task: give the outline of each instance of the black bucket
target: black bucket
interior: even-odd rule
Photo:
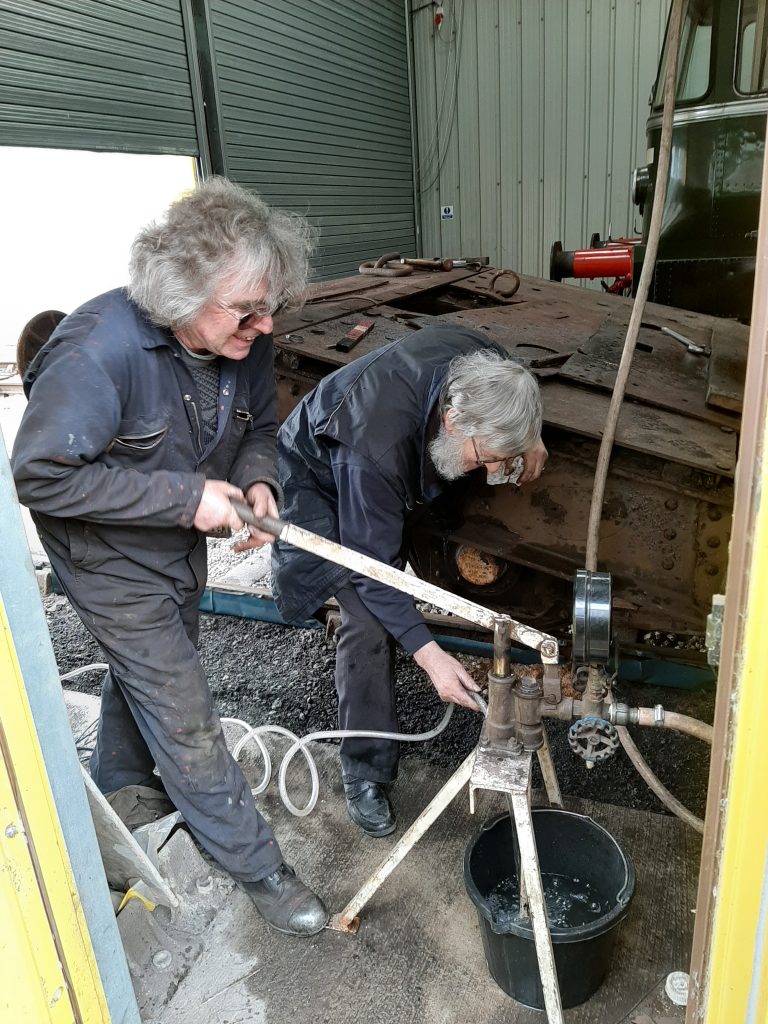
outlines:
[[[573,1007],[587,1000],[599,987],[609,967],[620,922],[626,915],[635,888],[635,872],[630,858],[610,833],[588,817],[557,809],[541,808],[532,812],[540,868],[548,883],[557,886],[561,877],[579,884],[592,900],[590,911],[599,914],[587,923],[565,926],[549,923],[563,1008]],[[517,881],[509,814],[489,820],[472,839],[464,856],[464,877],[467,893],[477,909],[485,954],[491,976],[507,994],[524,1005],[538,1009],[545,1008],[531,923],[500,907],[496,892]]]

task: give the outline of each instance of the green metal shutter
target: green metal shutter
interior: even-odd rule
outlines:
[[[232,179],[260,193],[268,202],[306,214],[322,230],[314,269],[317,277],[330,278],[354,272],[361,260],[395,251],[415,255],[411,138],[404,6],[399,0],[364,5],[355,0],[209,0],[210,20],[228,174]]]
[[[0,0],[0,144],[196,156],[198,150],[180,0]]]

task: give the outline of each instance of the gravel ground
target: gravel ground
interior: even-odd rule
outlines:
[[[337,706],[334,684],[334,643],[320,630],[303,630],[221,616],[202,615],[200,651],[221,716],[238,717],[252,724],[278,723],[300,735],[335,727]],[[563,793],[633,808],[663,811],[662,805],[647,788],[621,750],[608,762],[589,771],[568,747],[566,723],[546,723]],[[664,730],[634,730],[636,742],[661,780],[688,808],[701,817],[704,813],[709,757],[704,743]],[[55,595],[45,598],[46,615],[57,662],[62,673],[102,659],[100,651],[64,598]],[[397,666],[397,699],[401,725],[404,732],[425,732],[437,724],[445,710],[425,676],[405,654],[399,654]],[[446,731],[427,744],[403,745],[403,757],[419,757],[447,774],[459,764],[477,742],[480,725],[479,715],[457,708]],[[694,691],[623,684],[617,694],[618,699],[648,707],[660,702],[668,710],[676,710],[711,723],[714,707],[714,690]],[[228,543],[212,546],[213,579],[242,561],[242,556],[231,556]],[[86,673],[68,685],[85,692],[99,693],[100,673]],[[485,676],[489,662],[464,656],[460,658],[479,681]]]

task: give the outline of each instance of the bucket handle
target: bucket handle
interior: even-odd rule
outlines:
[[[630,883],[630,872],[628,862],[621,847],[610,832],[588,815],[580,814],[577,812],[568,812],[575,816],[585,819],[605,833],[606,836],[611,840],[620,856],[624,867],[625,875],[625,880],[623,885],[616,895],[616,902],[625,907],[629,903],[629,898],[626,893]]]
[[[623,906],[627,905],[629,901],[629,897],[626,894],[630,880],[630,875],[629,866],[625,856],[620,846],[616,842],[616,847],[621,857],[625,871],[625,880],[624,884],[617,894],[616,898],[617,902]]]
[[[574,817],[578,817],[588,821],[605,833],[614,845],[621,858],[624,867],[625,879],[623,886],[618,892],[616,896],[616,902],[622,906],[626,906],[629,902],[629,898],[626,893],[630,883],[630,872],[628,862],[621,847],[610,832],[588,815],[572,811],[567,811]],[[506,816],[502,814],[497,818],[485,821],[480,828],[482,832],[488,831],[496,825],[500,817]],[[492,914],[492,927],[495,922]]]

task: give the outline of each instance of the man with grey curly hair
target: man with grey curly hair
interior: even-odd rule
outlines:
[[[131,252],[129,285],[97,297],[64,318],[31,362],[23,382],[29,400],[11,457],[19,499],[30,508],[52,565],[80,619],[103,648],[109,668],[103,683],[98,736],[90,764],[92,776],[104,793],[132,785],[163,787],[200,843],[240,883],[269,925],[288,934],[310,935],[324,927],[328,915],[321,901],[286,865],[270,827],[257,810],[244,775],[229,753],[197,649],[199,600],[207,579],[206,533],[243,527],[229,499],[246,500],[257,516],[277,515],[276,393],[272,364],[272,315],[279,306],[299,300],[306,283],[312,231],[303,218],[268,208],[260,199],[225,179],[213,178],[172,204],[163,219],[139,232]],[[273,538],[252,529],[240,548],[257,547]]]
[[[457,326],[426,327],[348,364],[322,380],[285,421],[278,435],[280,480],[284,493],[283,518],[402,569],[407,512],[440,496],[447,482],[474,471],[485,471],[488,483],[526,482],[539,476],[548,454],[541,440],[542,408],[537,382],[531,374],[482,333]],[[340,728],[398,733],[394,688],[395,645],[397,641],[429,676],[441,698],[477,710],[469,692],[480,689],[461,665],[437,645],[411,597],[277,541],[273,548],[273,589],[285,621],[303,622],[334,594],[341,610],[336,665]],[[347,738],[340,744],[343,780],[349,815],[370,837],[386,836],[395,829],[395,815],[383,788],[397,776],[398,743],[387,739]]]

